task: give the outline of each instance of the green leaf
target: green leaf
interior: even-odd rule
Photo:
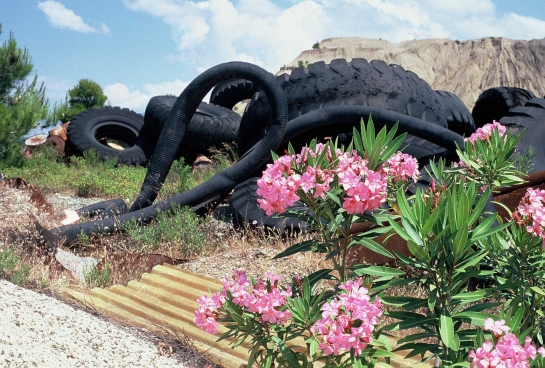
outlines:
[[[423,339],[431,338],[436,336],[435,334],[431,333],[415,333],[417,334],[412,334],[404,337],[398,340],[397,341],[397,345],[418,340]]]
[[[386,249],[383,246],[369,238],[364,237],[362,238],[358,238],[357,240],[358,244],[360,244],[374,252],[382,255],[389,258],[394,258],[394,256]]]
[[[441,314],[439,320],[439,330],[441,339],[444,344],[449,348],[455,350],[454,348],[456,347],[453,321],[451,316],[447,315],[445,310],[445,314]],[[458,345],[459,347],[459,340]]]
[[[418,245],[411,240],[408,240],[407,243],[408,248],[412,255],[418,259],[419,260],[426,261],[428,260],[428,256],[421,246]]]
[[[461,293],[460,293],[451,297],[453,299],[458,299],[463,300],[466,302],[470,302],[484,299],[485,291],[481,290],[480,291]]]
[[[409,297],[383,297],[382,300],[384,304],[400,307],[403,307],[405,310],[410,311],[423,307],[427,306],[428,299],[424,299]]]
[[[373,276],[390,277],[400,276],[406,273],[405,272],[397,269],[391,268],[384,266],[375,266],[363,265],[359,265],[352,268],[357,275],[360,276],[364,274]]]
[[[272,336],[271,338],[278,348],[282,354],[282,355],[289,363],[291,368],[292,367],[300,367],[299,363],[293,354],[293,353],[288,347],[281,339],[276,336]]]
[[[457,320],[470,320],[470,323],[479,326],[484,326],[484,320],[488,318],[497,318],[495,315],[487,313],[475,311],[470,311],[466,310],[455,314],[451,317]]]
[[[330,269],[323,269],[316,271],[307,276],[309,283],[311,287],[321,280],[326,279],[334,279],[332,278],[334,277],[329,274],[334,270]]]
[[[359,154],[361,155],[364,153],[364,149],[362,140],[362,136],[361,136],[359,131],[354,127],[353,130],[353,139],[354,147]],[[363,120],[362,118],[360,124],[364,125],[363,124]]]
[[[467,242],[468,238],[468,227],[467,223],[463,223],[462,225],[457,232],[454,241],[454,245],[453,250],[455,259],[457,259],[466,249]]]
[[[434,322],[436,319],[432,317],[424,317],[426,318],[410,319],[403,321],[397,322],[384,326],[383,329],[387,331],[396,331],[401,330],[418,327],[422,327]]]
[[[545,292],[540,288],[536,286],[534,286],[530,287],[531,290],[541,295],[545,296]]]
[[[274,255],[273,259],[277,259],[289,256],[297,253],[311,251],[313,245],[320,243],[316,240],[312,239],[295,244],[289,247],[275,256]]]
[[[311,337],[306,340],[306,341],[309,346],[309,351],[311,359],[314,362],[316,359],[317,350],[318,346],[318,342],[315,338]]]
[[[392,218],[388,218],[388,220],[390,224],[397,234],[402,237],[406,241],[410,239],[410,238],[405,230],[395,221]]]

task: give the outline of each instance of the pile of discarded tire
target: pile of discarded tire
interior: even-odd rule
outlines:
[[[299,148],[315,137],[319,139],[336,136],[341,140],[350,138],[352,128],[371,115],[376,126],[392,126],[399,121],[399,131],[408,133],[403,149],[417,158],[423,173],[430,160],[457,160],[455,148],[463,145],[463,138],[494,119],[516,131],[528,130],[519,145],[522,152],[532,146],[535,150],[533,171],[545,170],[545,161],[539,140],[545,137],[545,101],[522,89],[507,87],[492,88],[482,93],[471,113],[455,94],[445,91],[435,91],[414,73],[396,65],[376,60],[354,59],[349,62],[339,58],[328,64],[319,61],[308,68],[301,67],[277,77],[252,64],[237,62],[221,64],[206,71],[189,84],[179,97],[159,96],[151,99],[143,117],[127,109],[111,108],[87,111],[73,119],[68,128],[68,146],[76,155],[93,148],[103,157],[117,157],[119,163],[149,166],[140,194],[128,210],[117,200],[78,210],[80,214],[89,215],[101,214],[101,219],[48,230],[36,224],[42,234],[51,242],[57,244],[71,244],[81,234],[104,234],[116,232],[125,222],[135,219],[145,223],[151,221],[160,212],[169,210],[176,205],[190,206],[196,209],[215,204],[229,195],[234,212],[235,225],[250,224],[284,233],[306,230],[306,224],[296,220],[267,216],[257,205],[256,181],[265,165],[271,161],[271,151],[282,153],[288,142]],[[154,203],[173,161],[181,156],[190,157],[230,142],[236,142],[240,159],[232,166],[195,188],[162,202]],[[245,99],[250,99],[242,118],[231,110],[235,103]],[[418,185],[427,186],[429,182],[424,174]],[[201,100],[212,90],[210,104]]]

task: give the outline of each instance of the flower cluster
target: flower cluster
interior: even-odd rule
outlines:
[[[195,316],[194,323],[200,328],[208,333],[213,334],[218,334],[218,325],[217,321],[219,318],[219,310],[225,302],[225,298],[218,293],[214,293],[212,296],[204,295],[197,299],[200,306],[195,312]]]
[[[290,287],[282,289],[278,286],[283,277],[267,272],[265,274],[265,279],[261,278],[254,283],[251,282],[244,271],[235,271],[230,281],[228,277],[224,279],[224,287],[219,292],[215,293],[211,296],[202,296],[197,300],[201,306],[195,311],[195,317],[194,322],[200,328],[212,334],[218,334],[218,326],[217,321],[220,315],[220,311],[227,299],[230,299],[234,304],[243,308],[250,313],[256,314],[261,323],[279,324],[284,325],[291,317],[291,313],[286,307],[287,298],[292,297],[292,292]]]
[[[380,170],[386,175],[392,178],[393,182],[397,182],[401,181],[406,182],[410,180],[414,182],[418,181],[419,172],[418,167],[418,163],[417,159],[410,155],[401,152],[397,152],[385,162],[382,166]]]
[[[311,332],[321,337],[322,342],[318,346],[323,350],[325,355],[338,355],[343,352],[353,350],[354,355],[359,356],[369,343],[373,341],[371,336],[375,326],[378,322],[378,318],[382,315],[381,304],[378,298],[371,304],[367,289],[361,286],[363,281],[361,277],[357,281],[349,280],[338,287],[345,292],[342,292],[329,302],[324,303],[322,307],[322,319],[318,320],[315,325],[311,328]]]
[[[509,327],[504,325],[505,321],[502,320],[494,322],[491,318],[485,320],[485,325],[484,329],[492,331],[496,342],[495,347],[493,342],[488,340],[480,347],[475,351],[471,351],[469,355],[471,362],[471,367],[483,368],[502,367],[529,367],[529,359],[534,360],[538,353],[545,358],[545,348],[541,347],[538,350],[532,343],[530,337],[525,337],[525,345],[521,346],[518,338],[513,333],[507,333]],[[504,331],[507,334],[503,335]]]
[[[293,156],[287,155],[280,157],[272,164],[267,165],[267,169],[263,173],[263,177],[257,181],[258,188],[257,193],[261,198],[257,200],[260,206],[268,215],[284,212],[290,206],[300,199],[299,191],[315,199],[320,198],[325,199],[325,194],[330,190],[330,186],[336,184],[344,190],[343,207],[348,213],[357,214],[376,209],[386,200],[386,193],[388,176],[384,172],[371,170],[367,166],[367,161],[360,157],[356,151],[344,153],[337,149],[336,153],[337,159],[333,160],[329,146],[317,145],[315,151],[305,146],[301,153]],[[323,167],[319,165],[304,165],[308,160],[310,156],[315,157],[321,153],[325,146],[328,150]],[[299,165],[304,168],[304,172],[297,172],[292,165]],[[402,170],[408,170],[405,165]]]
[[[517,209],[513,214],[513,219],[520,225],[525,225],[528,232],[536,237],[540,237],[545,240],[545,190],[528,188]]]
[[[493,121],[493,123],[487,124],[482,127],[483,128],[478,128],[476,132],[472,134],[469,138],[465,138],[465,141],[470,141],[473,145],[477,140],[486,141],[491,137],[494,130],[498,130],[499,135],[502,136],[506,133],[506,127],[502,125],[496,121]]]

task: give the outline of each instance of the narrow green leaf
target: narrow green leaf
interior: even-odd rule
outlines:
[[[468,237],[468,227],[467,223],[462,223],[462,225],[461,226],[457,232],[455,237],[453,246],[454,258],[457,259],[466,249]]]
[[[540,288],[536,286],[532,286],[531,288],[530,286],[530,289],[539,294],[545,296],[545,292]]]
[[[408,222],[406,217],[402,217],[401,221],[403,226],[403,227],[413,242],[422,247],[423,245],[423,241],[421,236],[414,225]]]
[[[451,297],[452,299],[456,299],[468,301],[474,301],[483,299],[486,291],[480,290],[479,291],[471,292],[460,293]]]
[[[445,310],[444,314],[441,314],[439,320],[439,330],[441,339],[445,346],[454,350],[455,345],[456,347],[454,336],[455,336],[454,329],[453,321],[451,316],[447,315]],[[459,341],[458,344],[459,346]]]
[[[358,243],[369,249],[374,252],[382,255],[389,258],[394,258],[394,256],[386,249],[381,245],[373,240],[369,238],[358,238]]]
[[[408,311],[411,311],[423,307],[427,306],[428,299],[424,299],[409,297],[383,297],[382,299],[384,304],[401,307]]]
[[[311,287],[315,285],[318,281],[325,279],[333,279],[333,277],[329,274],[334,270],[330,269],[322,269],[317,271],[316,271],[307,276],[310,286]]]
[[[313,245],[320,243],[316,240],[312,239],[295,244],[289,247],[275,256],[274,255],[273,259],[277,259],[289,256],[297,253],[311,251]]]
[[[407,243],[408,248],[412,255],[418,259],[423,261],[427,261],[428,260],[428,256],[422,248],[422,247],[418,245],[411,240],[408,240]]]
[[[292,367],[300,367],[299,363],[293,354],[293,353],[288,347],[281,339],[276,336],[272,336],[272,339],[275,344],[278,348],[282,354],[282,355],[289,363],[291,368]]]
[[[482,312],[474,311],[469,311],[465,310],[465,311],[460,312],[453,315],[452,318],[455,320],[469,320],[471,324],[473,324],[479,326],[484,326],[484,320],[488,318],[496,318],[496,316],[492,314]]]
[[[366,274],[367,275],[376,276],[380,276],[385,277],[383,276],[391,277],[400,276],[406,273],[405,272],[397,269],[391,268],[385,266],[363,265],[359,265],[353,267],[354,272],[359,276]]]

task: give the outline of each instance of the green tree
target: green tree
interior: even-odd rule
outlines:
[[[37,73],[32,80],[28,78],[34,67],[27,49],[22,49],[18,47],[12,32],[10,32],[9,39],[0,46],[0,168],[8,166],[20,166],[24,160],[21,154],[22,145],[20,141],[22,136],[37,125],[39,121],[51,118],[48,112],[49,104],[45,96],[45,88],[43,84],[37,87]],[[2,30],[0,23],[0,35]]]
[[[77,85],[75,86],[67,92],[66,101],[56,111],[62,122],[69,121],[78,114],[89,109],[103,107],[108,97],[104,94],[100,85],[89,79],[80,79]]]

